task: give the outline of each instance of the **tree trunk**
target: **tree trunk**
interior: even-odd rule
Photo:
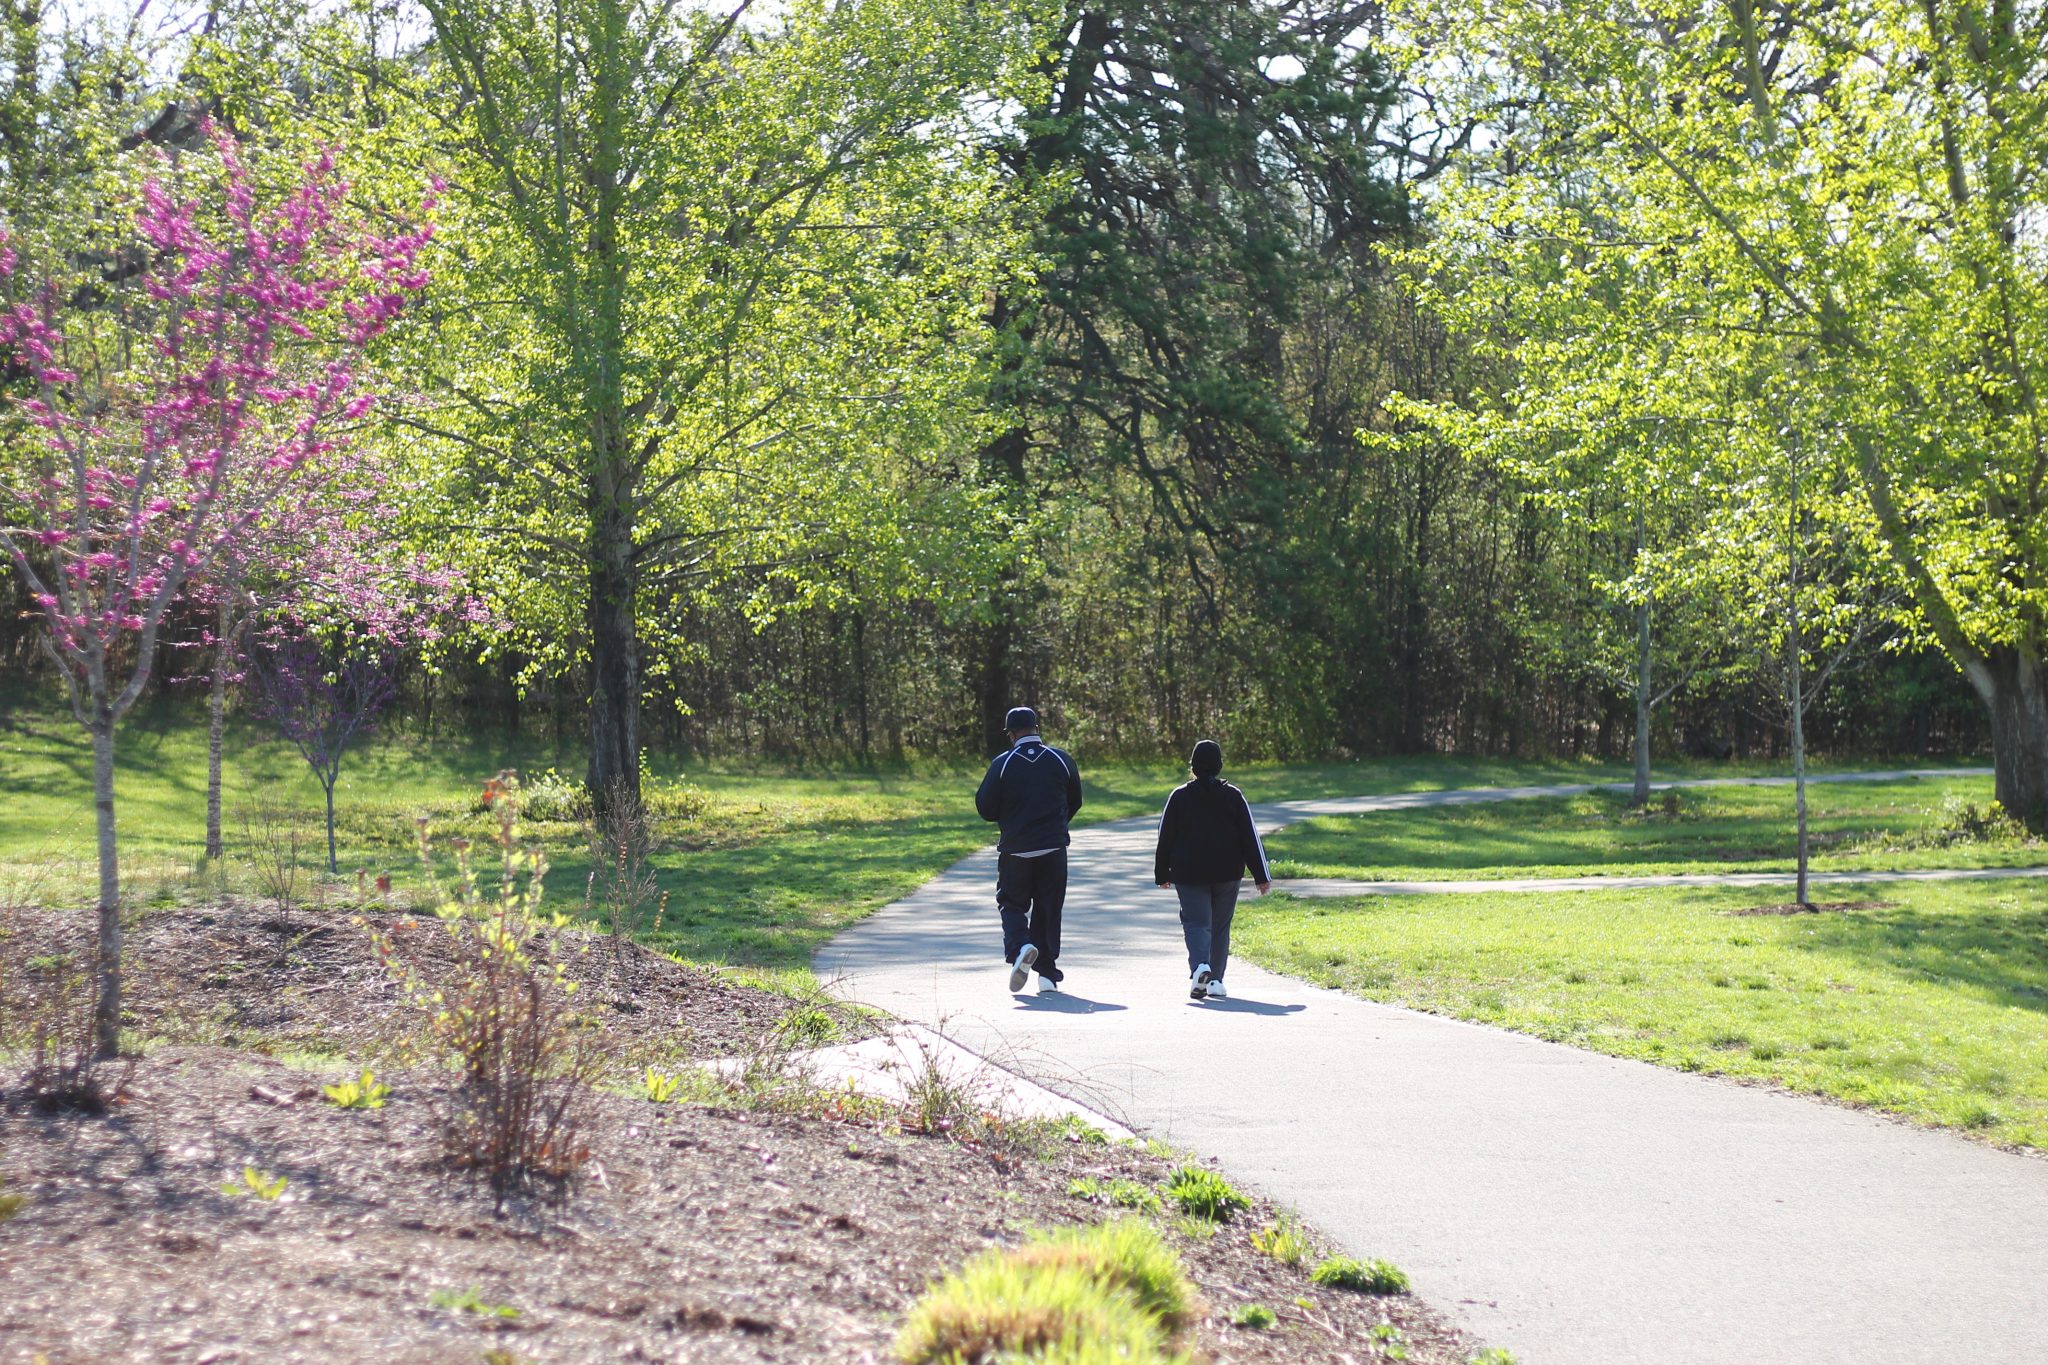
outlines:
[[[2039,658],[2024,650],[2009,646],[1990,651],[1981,672],[1971,671],[1989,711],[1994,757],[1996,799],[2008,812],[2037,832],[2048,832],[2048,669]]]
[[[1635,692],[1634,779],[1631,802],[1635,809],[1647,808],[1650,792],[1650,728],[1652,701],[1651,603],[1647,595],[1636,607],[1638,650]]]
[[[1803,723],[1805,700],[1803,693],[1803,669],[1796,634],[1791,648],[1789,685],[1790,717],[1789,736],[1794,772],[1795,795],[1797,880],[1796,903],[1802,906],[1810,905],[1810,884],[1809,875],[1810,849],[1806,770],[1806,753]]]
[[[336,827],[334,793],[334,779],[324,781],[326,830],[328,856],[327,863],[330,876],[338,874],[338,867],[336,845]]]
[[[221,820],[226,674],[229,656],[230,609],[224,600],[218,609],[209,698],[208,764],[205,857],[210,861],[219,861],[224,855]]]
[[[637,572],[633,557],[632,513],[614,503],[598,512],[591,550],[589,612],[592,681],[588,781],[593,801],[603,804],[619,794],[636,803],[639,799],[639,742],[640,678],[636,620]]]
[[[102,688],[95,689],[91,727],[99,873],[98,922],[95,961],[96,991],[93,1024],[98,1053],[106,1058],[118,1055],[122,989],[122,936],[114,802],[114,715]]]
[[[1796,454],[1792,466],[1792,507],[1788,525],[1788,576],[1786,658],[1786,696],[1789,716],[1788,737],[1794,771],[1796,828],[1797,905],[1809,906],[1809,842],[1805,744],[1803,723],[1804,707],[1802,591],[1803,583],[1801,469]]]

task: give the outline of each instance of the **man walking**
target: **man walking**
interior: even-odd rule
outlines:
[[[1043,743],[1035,711],[1022,705],[1007,712],[1005,726],[1012,746],[993,761],[976,794],[976,808],[984,820],[1000,824],[997,897],[1001,918],[1010,991],[1021,992],[1034,965],[1039,975],[1038,994],[1053,995],[1064,976],[1056,964],[1060,949],[1061,914],[1066,893],[1069,822],[1082,806],[1082,790],[1077,767],[1068,753]]]

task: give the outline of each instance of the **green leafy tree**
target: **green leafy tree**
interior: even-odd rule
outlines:
[[[1002,156],[1010,180],[1049,204],[1032,242],[1045,267],[1032,282],[995,297],[989,318],[1011,341],[991,399],[999,427],[980,451],[984,467],[1026,507],[1047,501],[1061,486],[1082,486],[1089,501],[1126,476],[1150,503],[1172,565],[1199,585],[1212,622],[1219,610],[1211,555],[1256,543],[1277,519],[1278,494],[1266,477],[1297,452],[1302,424],[1287,392],[1287,332],[1321,279],[1405,215],[1373,137],[1393,93],[1380,62],[1357,40],[1367,6],[1250,0],[1192,6],[1153,0],[1069,0],[1040,61],[1047,80]],[[997,748],[1037,590],[1033,562],[1021,556],[990,596],[972,673],[983,744]]]
[[[1653,324],[1683,352],[1667,373],[1691,376],[1741,364],[1761,338],[1797,354],[1839,421],[1832,435],[1904,592],[1906,624],[1947,653],[1989,709],[1999,800],[2040,827],[2048,812],[2048,425],[2040,406],[2048,368],[2048,283],[2039,224],[2048,144],[2048,11],[2020,5],[1859,0],[1824,7],[1739,1],[1691,8],[1629,3],[1594,11],[1553,0],[1411,0],[1394,12],[1403,33],[1430,36],[1439,96],[1486,130],[1439,200],[1444,251],[1471,264],[1493,250],[1518,259],[1547,248],[1568,296],[1575,256],[1620,254],[1657,284],[1653,312],[1590,313],[1583,348]],[[1543,361],[1523,366],[1529,387],[1550,382]]]
[[[497,550],[484,576],[542,665],[588,664],[592,793],[638,793],[641,700],[649,659],[679,644],[660,632],[659,605],[709,573],[751,567],[764,612],[795,607],[844,579],[825,568],[859,552],[875,571],[933,553],[947,567],[926,577],[974,579],[983,543],[1005,538],[971,472],[945,468],[948,450],[972,445],[959,400],[980,381],[988,347],[978,309],[1014,254],[990,161],[977,147],[1031,27],[974,0],[807,0],[755,14],[747,3],[710,11],[665,0],[580,0],[549,6],[426,0],[437,64],[416,94],[461,159],[450,175],[459,288],[447,295],[432,342],[448,401],[411,417],[447,469],[433,523]]]

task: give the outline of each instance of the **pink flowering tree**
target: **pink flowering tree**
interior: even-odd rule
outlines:
[[[147,684],[161,622],[191,583],[265,534],[271,516],[353,456],[348,433],[375,401],[357,379],[364,352],[426,283],[419,261],[428,228],[381,236],[347,213],[347,190],[328,156],[302,168],[288,191],[266,206],[232,139],[217,133],[208,154],[188,157],[145,185],[134,218],[136,275],[79,290],[56,258],[33,272],[0,242],[0,345],[32,390],[17,404],[37,435],[36,453],[0,515],[0,545],[41,613],[41,643],[66,680],[73,711],[92,745],[99,875],[94,1029],[101,1052],[117,1051],[121,995],[121,948],[114,773],[116,727]]]
[[[335,462],[296,497],[263,510],[253,534],[240,538],[190,583],[187,596],[209,619],[201,644],[207,656],[209,722],[205,857],[218,860],[224,853],[221,822],[227,697],[230,686],[248,677],[247,628],[258,621],[317,631],[341,625],[366,644],[392,656],[438,641],[452,625],[486,620],[479,603],[466,592],[463,574],[395,541],[377,512],[401,493],[379,461],[367,458]]]

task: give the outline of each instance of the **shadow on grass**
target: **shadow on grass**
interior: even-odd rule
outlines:
[[[2048,1014],[2048,910],[2036,902],[2022,910],[2017,894],[2010,909],[1977,906],[1965,911],[1933,911],[1903,906],[1812,917],[1805,933],[1788,941],[1805,952],[1851,959],[1902,978],[1963,987],[1998,1005]]]

